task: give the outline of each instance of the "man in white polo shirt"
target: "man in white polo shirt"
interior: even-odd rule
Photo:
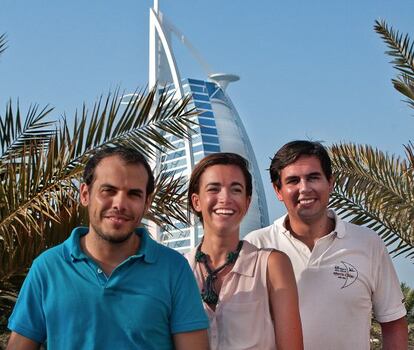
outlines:
[[[385,246],[376,233],[369,229],[348,223],[338,218],[334,212],[327,209],[329,198],[333,185],[331,163],[328,153],[320,143],[307,141],[293,141],[283,146],[273,158],[269,170],[274,189],[278,198],[286,206],[287,214],[269,226],[252,232],[244,238],[259,247],[279,249],[287,254],[291,260],[297,280],[305,350],[365,350],[370,348],[370,330],[372,311],[377,321],[381,324],[383,339],[383,349],[396,350],[407,349],[408,335],[405,309],[398,279]]]

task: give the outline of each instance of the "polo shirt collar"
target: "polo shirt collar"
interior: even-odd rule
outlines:
[[[143,257],[144,261],[147,263],[155,263],[157,260],[159,252],[159,244],[152,239],[148,233],[147,229],[142,227],[138,228],[135,231],[141,238],[139,250],[135,256],[139,258],[139,257]]]
[[[337,238],[341,238],[345,237],[346,233],[345,224],[343,220],[339,218],[335,211],[331,209],[328,209],[327,213],[328,217],[334,219],[335,223],[335,227],[333,231],[329,234],[333,233],[335,234]],[[280,228],[282,233],[286,234],[290,234],[289,230],[286,227],[286,222],[288,215],[289,214],[286,214],[281,217],[275,220],[274,224],[275,226]]]
[[[136,228],[135,233],[140,236],[140,246],[137,253],[129,258],[142,258],[147,263],[155,263],[158,257],[159,249],[158,245],[149,235],[148,231],[144,228]],[[76,227],[72,232],[70,236],[64,243],[64,245],[73,261],[78,260],[84,260],[89,258],[82,250],[80,246],[80,237],[88,233],[89,229],[88,227]]]
[[[64,243],[64,245],[73,261],[78,260],[84,260],[88,259],[88,257],[82,250],[80,246],[80,238],[88,233],[89,229],[88,227],[76,227],[72,232],[70,236]]]
[[[345,225],[344,221],[340,218],[338,216],[334,210],[330,209],[328,211],[328,216],[333,219],[335,220],[335,227],[334,232],[335,232],[337,237],[340,238],[341,238],[345,237],[346,233]]]

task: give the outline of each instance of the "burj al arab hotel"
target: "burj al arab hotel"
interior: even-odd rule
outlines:
[[[250,170],[253,176],[253,192],[251,204],[248,213],[242,222],[240,231],[242,237],[252,230],[269,225],[267,205],[259,170],[252,147],[245,129],[237,111],[226,91],[229,83],[239,80],[238,76],[231,74],[216,73],[212,74],[208,66],[189,41],[167,17],[159,10],[158,0],[154,0],[154,8],[150,8],[149,29],[149,89],[157,83],[170,91],[174,91],[176,97],[181,98],[187,95],[191,97],[189,108],[195,108],[199,114],[193,117],[196,123],[195,132],[190,139],[179,139],[172,135],[166,135],[176,148],[165,154],[160,154],[156,161],[156,170],[166,172],[172,176],[184,176],[188,179],[195,164],[206,155],[217,152],[233,152],[244,156],[250,162]],[[170,247],[184,253],[198,244],[203,234],[202,225],[197,223],[189,227],[181,223],[176,223],[176,228],[167,233],[158,228],[154,234],[157,240]],[[185,45],[209,74],[205,79],[182,78],[172,47],[172,42],[174,38]]]

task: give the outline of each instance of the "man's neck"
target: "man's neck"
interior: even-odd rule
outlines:
[[[134,234],[124,242],[120,243],[111,243],[104,240],[93,233],[89,232],[89,233],[81,237],[80,241],[81,249],[98,264],[108,277],[115,268],[129,257],[133,255],[138,251],[140,244],[140,237],[136,234]]]
[[[293,217],[287,216],[285,223],[286,227],[294,237],[306,244],[312,252],[312,250],[317,240],[333,231],[335,227],[335,220],[329,217],[326,211],[326,215],[316,220],[311,220],[308,222]]]

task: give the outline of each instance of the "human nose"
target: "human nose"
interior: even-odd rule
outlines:
[[[306,179],[302,179],[299,184],[300,188],[299,186],[299,192],[301,193],[305,193],[310,191],[311,189],[310,183]]]
[[[229,201],[231,197],[230,191],[229,191],[223,187],[219,193],[218,198],[220,203],[225,203]]]
[[[119,191],[113,198],[112,205],[113,209],[117,209],[119,212],[123,212],[126,208],[127,204],[127,196],[121,191]]]

